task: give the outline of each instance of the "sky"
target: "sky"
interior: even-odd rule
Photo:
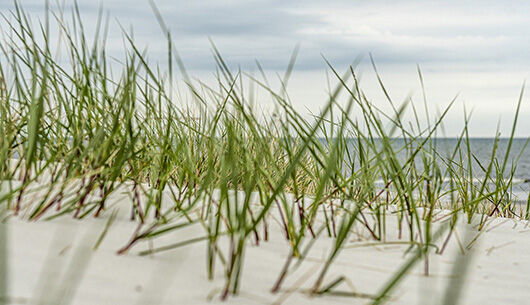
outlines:
[[[316,112],[326,101],[326,66],[323,56],[339,70],[344,69],[359,57],[361,61],[357,69],[362,77],[361,85],[373,103],[383,108],[388,107],[369,62],[369,53],[373,56],[379,72],[393,99],[399,104],[410,96],[414,102],[421,102],[422,98],[417,66],[421,69],[425,82],[427,99],[430,109],[444,109],[456,95],[458,100],[448,115],[445,128],[447,137],[457,135],[463,126],[464,106],[472,112],[471,135],[479,137],[494,136],[499,120],[502,134],[508,136],[517,101],[524,82],[530,73],[530,1],[380,1],[376,0],[324,1],[309,0],[299,1],[255,1],[251,0],[207,1],[154,0],[172,33],[175,45],[191,74],[204,79],[211,78],[215,65],[213,60],[209,38],[214,42],[231,67],[251,71],[256,69],[255,59],[270,73],[283,72],[296,45],[300,46],[299,54],[288,90],[294,105],[302,112]],[[148,0],[77,0],[87,27],[94,25],[100,4],[110,17],[109,50],[118,53],[123,49],[122,37],[118,23],[127,29],[133,28],[136,42],[149,48],[151,57],[163,59],[166,51],[165,41]],[[524,96],[517,136],[530,136],[530,99]],[[42,13],[45,0],[19,0],[30,13]],[[14,5],[10,0],[1,0],[0,9],[5,14]],[[68,8],[74,1],[64,0]]]

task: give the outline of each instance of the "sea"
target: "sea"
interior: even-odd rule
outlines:
[[[503,180],[507,182],[511,179],[512,186],[509,192],[515,202],[519,204],[527,204],[530,192],[530,149],[527,138],[515,138],[511,140],[506,138],[497,139],[497,145],[494,164],[501,168],[507,155],[507,161],[503,175]],[[496,140],[493,138],[469,138],[469,145],[472,158],[472,170],[475,183],[480,183],[485,176],[485,169],[490,164]],[[452,155],[459,142],[458,138],[436,138],[436,151],[448,161]],[[460,164],[460,158],[462,158],[464,163],[464,167],[468,167],[467,152],[467,148],[465,143],[460,143],[461,154],[457,153],[452,160],[456,164]],[[392,139],[393,149],[398,150],[404,146],[404,139]],[[409,155],[406,152],[402,151],[397,154],[400,161],[404,163]],[[419,156],[417,156],[415,162],[418,169],[421,172],[423,166]],[[436,163],[442,171],[447,169],[446,163],[440,161]],[[376,182],[376,186],[383,187],[386,181],[379,179]],[[493,183],[490,183],[490,187],[494,189]]]

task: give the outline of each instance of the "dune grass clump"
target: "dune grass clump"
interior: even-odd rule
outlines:
[[[108,215],[109,198],[124,186],[130,191],[131,220],[138,222],[138,230],[117,252],[124,255],[136,244],[199,223],[205,231],[203,236],[149,251],[153,253],[170,250],[196,242],[207,242],[207,274],[213,279],[216,264],[222,263],[226,282],[222,297],[238,293],[246,249],[249,243],[259,244],[268,241],[271,214],[279,215],[285,239],[289,241],[290,254],[276,283],[271,283],[272,291],[278,291],[289,272],[303,260],[314,239],[325,234],[333,240],[331,251],[311,291],[316,294],[327,293],[340,279],[325,285],[327,271],[346,244],[354,227],[362,227],[375,242],[385,243],[388,230],[396,231],[418,253],[374,299],[376,303],[385,299],[390,290],[414,263],[423,258],[428,274],[428,259],[433,243],[441,241],[446,244],[458,216],[463,215],[470,222],[478,216],[482,225],[489,217],[501,216],[529,219],[529,205],[522,208],[511,194],[517,159],[509,159],[522,97],[519,101],[506,153],[499,158],[497,151],[500,135],[496,135],[488,162],[475,158],[468,133],[468,115],[461,134],[449,152],[439,142],[440,129],[451,105],[435,117],[429,113],[426,99],[424,115],[410,100],[398,105],[389,96],[381,80],[380,85],[393,109],[393,113],[384,113],[361,90],[354,64],[341,73],[326,61],[336,84],[320,112],[309,119],[292,106],[286,88],[295,63],[296,51],[276,91],[258,63],[258,76],[230,68],[214,45],[216,83],[211,85],[189,77],[172,43],[171,33],[159,18],[167,40],[167,71],[152,63],[130,34],[124,32],[124,53],[121,62],[111,58],[106,51],[106,25],[100,17],[93,39],[87,38],[77,6],[69,19],[62,12],[46,11],[44,21],[34,21],[15,3],[15,10],[5,15],[4,41],[0,44],[0,154],[1,208],[11,215],[33,220],[68,216],[80,219]],[[434,210],[448,210],[448,230],[433,232]],[[265,93],[274,110],[262,112],[255,94],[258,90]],[[179,68],[185,86],[177,90],[174,65]],[[387,215],[398,217],[398,227],[386,227]],[[404,121],[406,111],[414,112],[415,122]],[[420,123],[422,115],[428,118],[426,127]],[[58,32],[52,44],[51,27]],[[228,247],[220,247],[221,240],[228,240]],[[38,192],[37,200],[24,200]],[[178,100],[187,95],[189,100]]]

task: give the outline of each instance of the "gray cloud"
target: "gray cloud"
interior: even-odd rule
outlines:
[[[296,67],[301,79],[291,81],[292,97],[301,110],[309,108],[314,112],[325,98],[325,81],[322,71],[325,67],[321,53],[339,68],[351,63],[356,57],[373,54],[390,90],[398,99],[419,91],[415,65],[420,64],[424,72],[430,98],[435,107],[445,104],[458,92],[469,107],[475,109],[476,135],[492,135],[495,131],[497,116],[511,117],[520,86],[524,78],[530,76],[530,2],[521,0],[500,1],[482,0],[414,1],[410,0],[392,1],[355,1],[349,0],[333,1],[305,0],[287,1],[239,0],[219,1],[209,0],[195,1],[155,0],[172,32],[175,44],[188,69],[202,76],[211,73],[215,65],[208,38],[212,38],[231,67],[255,68],[254,60],[259,60],[265,68],[274,72],[285,69],[294,46],[299,42],[301,47]],[[133,28],[135,40],[140,47],[148,46],[151,60],[159,60],[162,65],[167,55],[165,39],[147,0],[105,0],[103,6],[112,18],[108,43],[110,54],[117,55],[123,52],[122,32],[113,18],[117,19],[126,29]],[[92,0],[77,0],[88,30],[93,29],[99,5]],[[32,14],[42,14],[45,0],[19,0]],[[462,118],[460,108],[449,119],[449,134],[457,134]],[[365,83],[368,91],[382,101],[376,79],[368,75]],[[522,120],[522,135],[527,135],[530,120]],[[3,0],[0,4],[3,13],[13,5]],[[523,104],[522,116],[530,116],[530,106]],[[71,9],[74,0],[65,0],[67,9]],[[366,72],[367,59],[361,67]]]
[[[492,65],[504,62],[510,65],[530,65],[530,57],[527,51],[530,46],[530,6],[524,1],[511,1],[507,4],[494,1],[452,1],[434,2],[402,1],[336,1],[329,3],[314,0],[304,1],[249,1],[243,0],[221,1],[183,1],[157,0],[157,4],[166,22],[171,29],[178,48],[189,67],[193,69],[211,69],[213,64],[208,37],[213,39],[229,62],[251,68],[256,58],[270,69],[283,69],[294,45],[300,43],[302,48],[297,67],[303,70],[320,69],[325,66],[320,56],[321,52],[338,66],[350,63],[357,56],[372,52],[380,63],[422,64],[431,62],[458,63],[476,63]],[[163,38],[148,2],[143,0],[108,0],[102,6],[123,24],[134,28],[136,40],[141,44],[149,45],[152,55],[164,54]],[[79,7],[86,20],[93,21],[100,5],[90,0],[78,0]],[[31,11],[42,11],[44,0],[21,0],[22,4]],[[121,48],[119,29],[114,25],[111,45],[117,49]],[[67,1],[67,8],[72,6],[73,1]]]

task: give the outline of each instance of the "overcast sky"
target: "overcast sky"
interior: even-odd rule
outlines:
[[[530,1],[319,1],[253,1],[249,0],[215,1],[195,1],[155,0],[172,32],[176,45],[188,69],[199,76],[208,77],[214,68],[208,36],[212,38],[228,62],[235,67],[239,65],[246,69],[255,69],[254,60],[259,60],[266,69],[272,71],[284,71],[295,44],[300,44],[300,52],[290,89],[294,104],[303,111],[315,111],[324,103],[326,90],[324,55],[338,68],[345,67],[360,55],[363,60],[359,69],[363,74],[363,84],[375,103],[385,103],[377,87],[373,73],[368,64],[368,54],[372,53],[382,77],[396,101],[401,101],[410,95],[417,100],[421,100],[416,65],[420,66],[424,75],[429,102],[434,108],[446,105],[457,93],[460,100],[448,117],[447,135],[456,135],[463,119],[462,104],[473,110],[472,129],[473,136],[493,136],[500,117],[504,135],[506,135],[522,84],[530,73]],[[104,9],[126,27],[133,27],[137,43],[149,46],[152,56],[162,58],[166,47],[163,37],[147,0],[104,0]],[[92,0],[78,0],[81,11],[88,25],[93,25],[100,3]],[[530,136],[530,99],[525,99],[518,136]],[[29,11],[36,13],[42,12],[45,0],[21,0],[22,5]],[[114,26],[109,47],[117,53],[122,47],[119,30]],[[0,1],[0,9],[4,12],[12,6],[11,1]]]

